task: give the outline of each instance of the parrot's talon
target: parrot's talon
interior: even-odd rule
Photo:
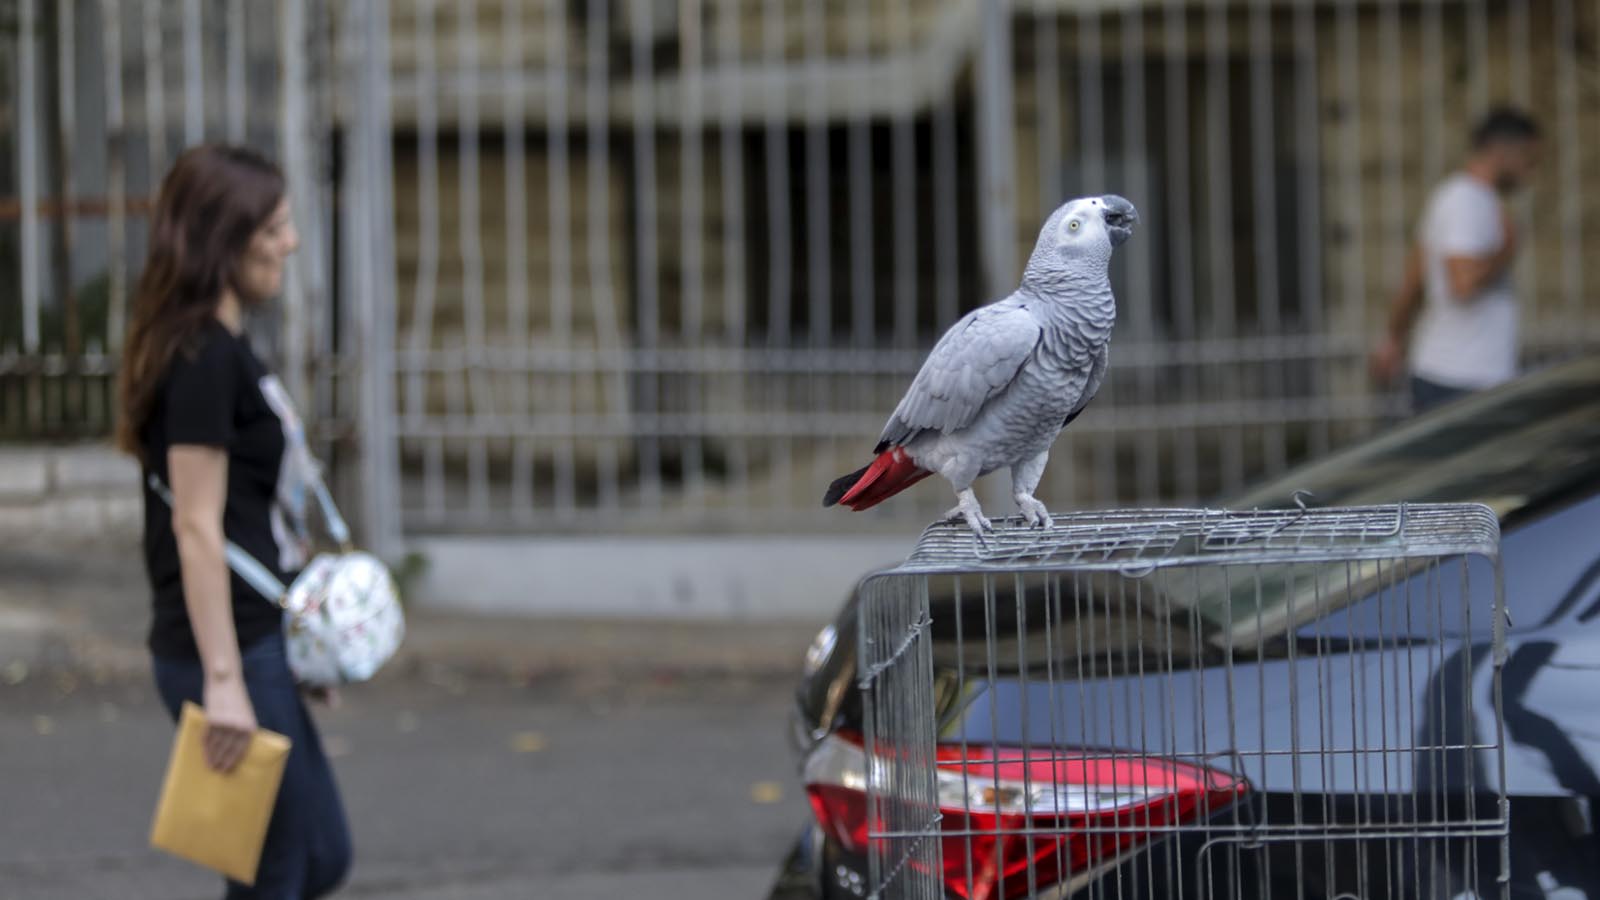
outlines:
[[[981,544],[983,540],[983,531],[993,532],[994,527],[991,521],[983,515],[981,508],[971,488],[958,492],[958,505],[946,514],[946,521],[964,521]]]
[[[1050,529],[1053,525],[1053,520],[1044,504],[1029,494],[1018,494],[1015,498],[1024,520],[1030,528],[1038,530]]]

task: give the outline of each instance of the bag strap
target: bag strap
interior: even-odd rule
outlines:
[[[320,467],[311,481],[329,537],[340,547],[342,552],[349,553],[354,549],[352,542],[350,529],[335,504],[321,476]]]
[[[269,569],[241,547],[231,541],[226,541],[225,554],[230,569],[266,599],[281,607],[286,600],[287,588]],[[147,475],[147,482],[153,493],[171,508],[175,507],[170,489],[153,473]],[[348,529],[344,532],[348,538]],[[340,526],[344,524],[340,518]]]

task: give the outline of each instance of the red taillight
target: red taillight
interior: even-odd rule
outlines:
[[[1249,789],[1244,780],[1195,765],[1133,755],[1070,754],[975,745],[937,749],[936,786],[943,827],[941,876],[948,891],[971,900],[1022,897],[1032,887],[1047,886],[1094,867],[1151,838],[1156,829],[1202,820],[1237,801]],[[809,801],[822,829],[846,850],[862,855],[869,850],[866,755],[858,739],[830,734],[808,756],[804,774]]]

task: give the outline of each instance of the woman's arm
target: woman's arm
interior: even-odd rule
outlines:
[[[168,467],[173,497],[173,529],[176,539],[186,606],[204,670],[203,702],[208,722],[205,749],[208,762],[219,771],[228,771],[238,764],[257,725],[245,686],[232,611],[231,584],[225,553],[223,514],[226,500],[227,458],[221,447],[179,444],[168,449]]]

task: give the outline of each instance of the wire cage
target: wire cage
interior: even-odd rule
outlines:
[[[1009,520],[980,542],[960,523],[930,526],[905,564],[863,581],[858,638],[862,734],[840,738],[861,760],[863,804],[855,830],[839,830],[865,859],[864,896],[903,898],[1121,897],[1480,898],[1509,896],[1509,853],[1500,686],[1505,626],[1497,517],[1480,504],[1409,504],[1353,508],[1250,511],[1163,509],[1069,514],[1040,531]]]

